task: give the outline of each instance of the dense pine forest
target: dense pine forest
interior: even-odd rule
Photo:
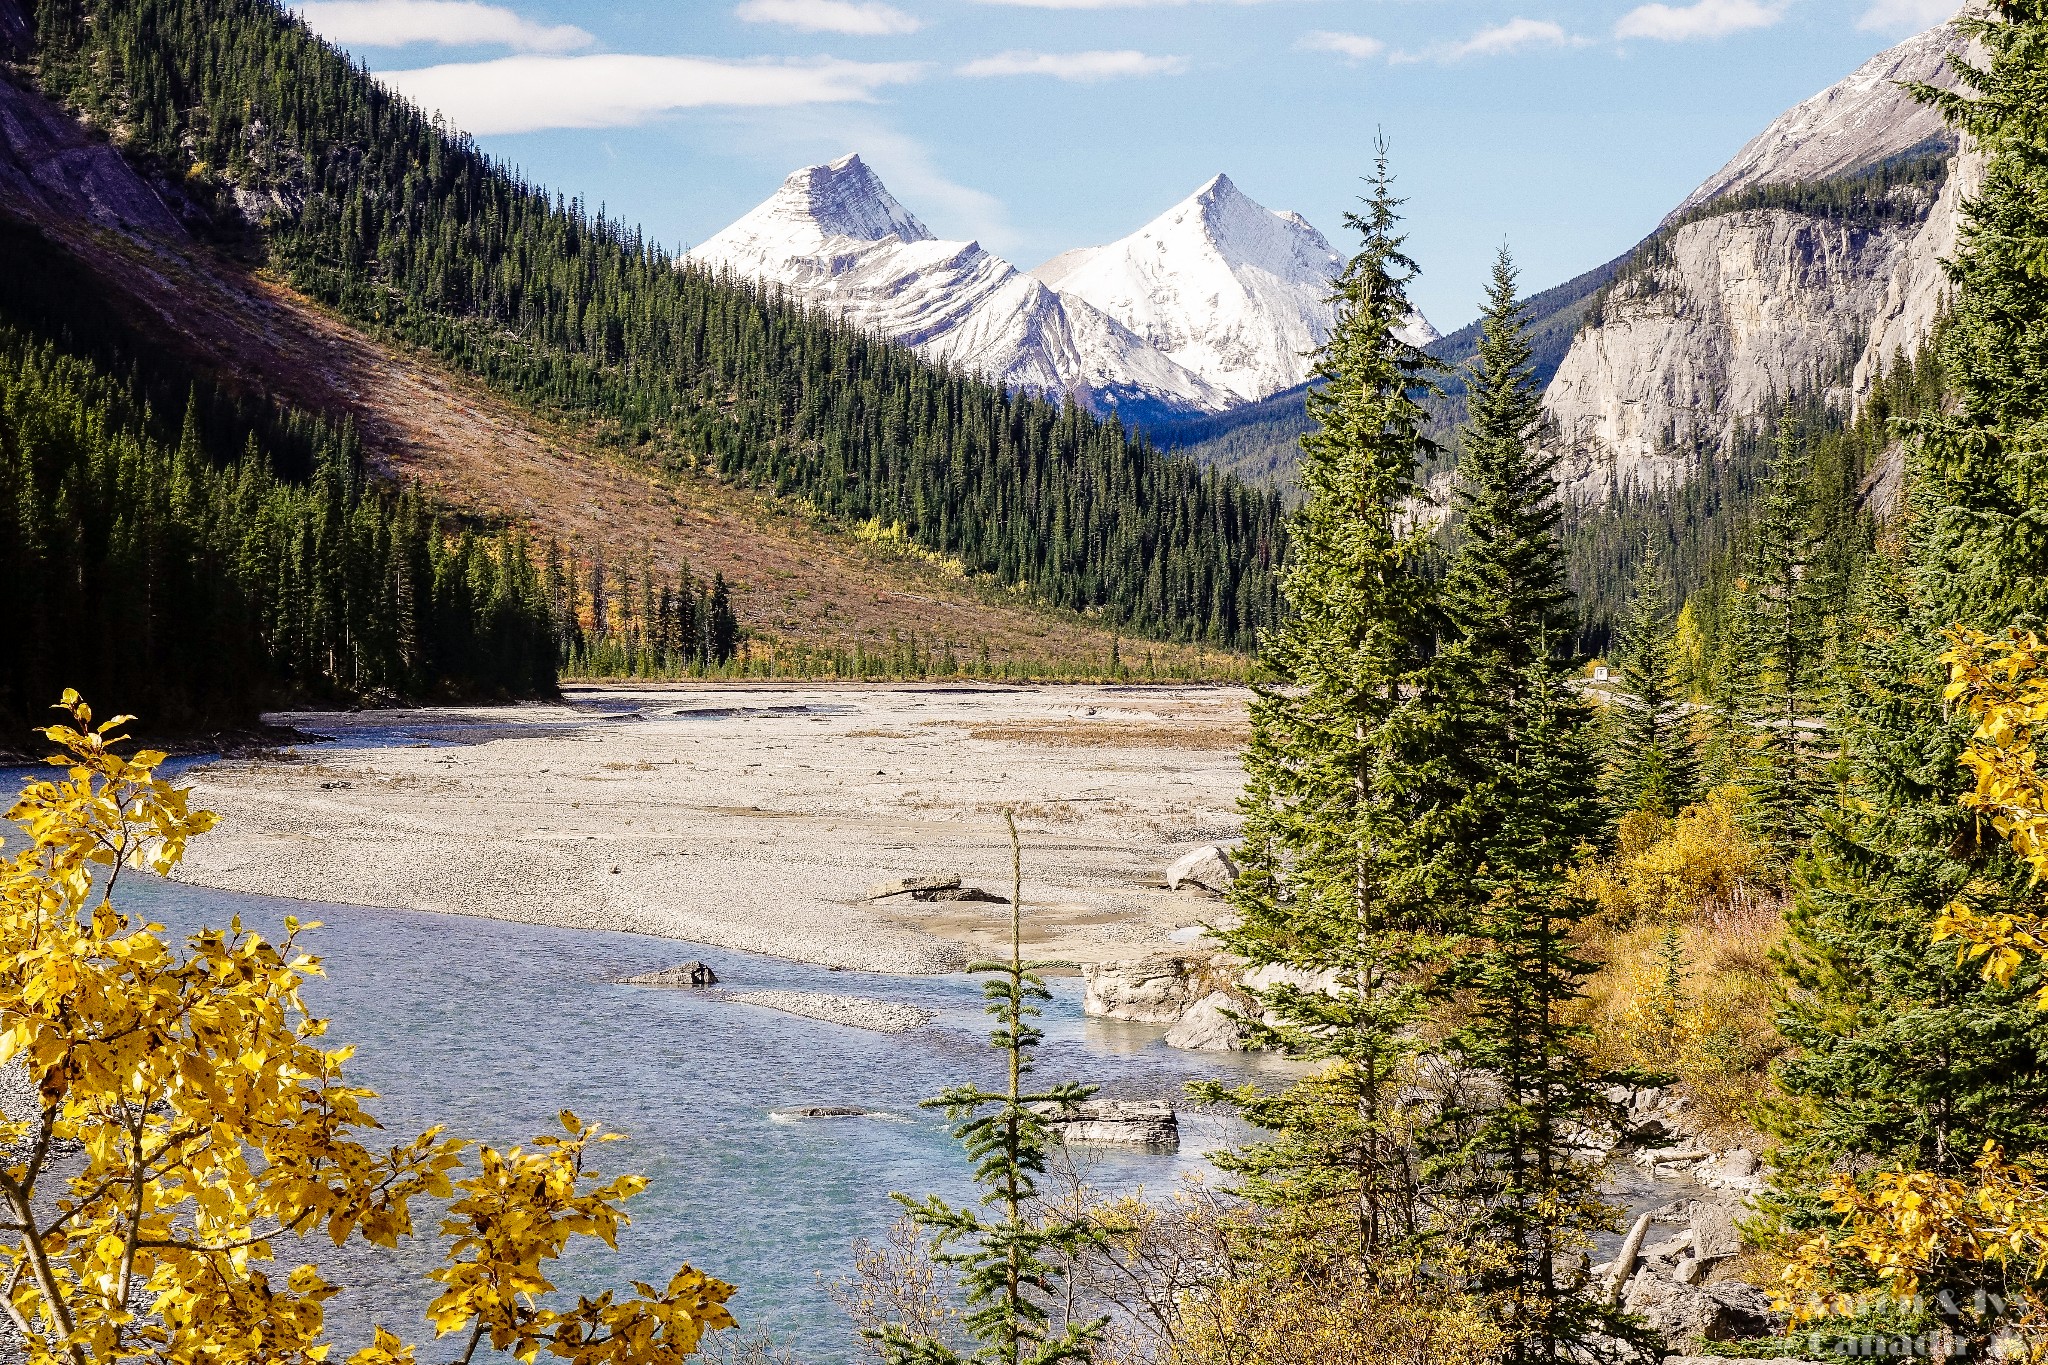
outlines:
[[[246,722],[260,705],[291,699],[342,701],[380,697],[506,697],[553,690],[556,631],[535,565],[519,536],[459,534],[414,494],[377,486],[366,476],[353,434],[309,413],[201,387],[184,368],[145,346],[99,298],[93,281],[30,228],[0,224],[0,385],[0,570],[16,614],[0,642],[0,721],[15,735],[67,686],[119,695],[165,728]]]
[[[1283,532],[1276,499],[1161,454],[1110,423],[943,369],[759,290],[687,270],[634,229],[548,195],[391,94],[268,0],[46,0],[37,7],[35,70],[44,89],[100,126],[121,129],[125,149],[218,222],[232,222],[235,192],[271,196],[260,236],[272,260],[301,288],[380,332],[419,345],[535,407],[586,423],[631,457],[672,475],[709,475],[767,489],[849,523],[873,518],[1003,584],[1023,583],[1051,606],[1095,613],[1134,632],[1243,648],[1271,613]]]

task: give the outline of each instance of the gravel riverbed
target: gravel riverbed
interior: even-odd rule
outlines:
[[[723,687],[567,688],[561,703],[427,710],[276,714],[270,720],[333,738],[274,755],[218,761],[189,771],[198,804],[221,813],[219,829],[192,843],[180,876],[202,885],[319,901],[423,909],[569,927],[640,932],[841,968],[902,973],[946,972],[1007,947],[1007,907],[997,903],[863,899],[876,881],[939,872],[1007,897],[1011,862],[1001,811],[1014,808],[1023,834],[1027,952],[1073,963],[1139,956],[1218,912],[1213,898],[1165,890],[1160,872],[1182,850],[1235,835],[1245,697],[1240,689],[1189,687]]]

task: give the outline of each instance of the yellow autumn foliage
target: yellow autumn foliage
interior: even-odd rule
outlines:
[[[25,1068],[38,1096],[31,1112],[0,1124],[0,1302],[36,1365],[294,1365],[327,1359],[323,1306],[338,1290],[313,1263],[278,1268],[276,1246],[311,1235],[390,1248],[413,1235],[416,1200],[447,1201],[441,1226],[453,1239],[432,1313],[437,1330],[465,1341],[465,1362],[485,1339],[529,1362],[542,1352],[583,1365],[683,1361],[706,1330],[729,1326],[730,1287],[685,1266],[666,1287],[548,1307],[546,1268],[576,1236],[612,1242],[639,1177],[604,1179],[587,1163],[607,1135],[564,1112],[564,1132],[503,1153],[433,1130],[391,1143],[344,1072],[351,1050],[323,1046],[324,1022],[307,1014],[300,989],[321,967],[298,941],[313,925],[287,920],[284,939],[273,944],[233,923],[173,946],[161,929],[117,908],[120,879],[131,868],[166,875],[215,820],[157,774],[162,752],[115,753],[124,716],[95,726],[83,700],[66,693],[68,722],[48,729],[63,776],[28,785],[7,815],[27,838],[0,863],[0,1062]],[[413,1362],[414,1348],[381,1327],[353,1365]]]
[[[1646,917],[1668,916],[1691,917],[1732,909],[1759,895],[1768,895],[1777,888],[1764,850],[1745,829],[1741,819],[1748,799],[1740,787],[1724,786],[1711,791],[1705,800],[1668,819],[1652,812],[1634,811],[1619,822],[1616,852],[1607,859],[1586,865],[1577,874],[1577,889],[1595,902],[1610,922],[1624,926]]]
[[[1768,954],[1782,927],[1780,887],[1766,852],[1744,827],[1745,793],[1733,786],[1718,788],[1674,818],[1638,811],[1620,820],[1614,853],[1575,870],[1575,889],[1601,908],[1581,946],[1603,968],[1586,985],[1585,1017],[1593,1030],[1596,1055],[1608,1065],[1673,1074],[1717,1127],[1739,1130],[1783,1044],[1774,1027],[1776,979]]]
[[[1181,1331],[1163,1365],[1490,1365],[1501,1358],[1508,1342],[1484,1301],[1426,1276],[1406,1276],[1380,1266],[1317,1276],[1279,1275],[1228,1279],[1181,1304]]]
[[[1839,1295],[1831,1292],[1844,1261],[1872,1275],[1896,1298],[1911,1298],[1925,1279],[1952,1265],[1975,1264],[1999,1268],[2005,1292],[1996,1323],[2021,1333],[2009,1341],[2008,1359],[2048,1359],[2048,1170],[2038,1154],[2011,1158],[1995,1143],[1987,1143],[1968,1181],[1910,1169],[1879,1172],[1866,1181],[1838,1176],[1829,1192],[1843,1225],[1802,1238],[1784,1273],[1783,1302],[1798,1318],[1810,1319],[1842,1311]],[[2048,790],[2036,747],[2048,725],[2048,644],[2034,633],[2015,631],[2000,641],[1961,628],[1951,633],[1945,701],[1960,701],[1977,723],[1961,762],[1976,781],[1961,803],[1986,818],[2032,868],[2037,883],[2048,875]],[[2040,915],[1984,914],[1970,904],[1976,888],[1970,888],[1936,920],[1934,939],[1961,938],[1960,960],[1978,960],[1987,979],[2008,983],[2028,959],[2048,956],[2048,920]],[[2048,985],[2036,999],[2048,1010]]]

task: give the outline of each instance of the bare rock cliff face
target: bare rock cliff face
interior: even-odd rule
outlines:
[[[1931,220],[1879,231],[1774,208],[1716,215],[1678,228],[1655,263],[1617,282],[1599,317],[1580,332],[1547,391],[1544,404],[1563,452],[1560,476],[1574,500],[1600,502],[1624,491],[1685,482],[1703,457],[1727,439],[1736,424],[1779,399],[1828,386],[1842,402],[1855,397],[1841,375],[1867,372],[1866,350],[1880,339],[1915,345],[1931,319],[1939,282],[1928,277],[1925,238],[1941,239]]]
[[[1899,266],[1888,282],[1886,296],[1874,319],[1852,378],[1852,397],[1859,402],[1869,391],[1880,368],[1890,368],[1902,352],[1910,356],[1928,336],[1946,299],[1948,282],[1943,262],[1956,252],[1963,216],[1962,205],[1980,190],[1984,176],[1984,157],[1972,146],[1967,146],[1951,161],[1949,176],[1927,217],[1909,242]]]
[[[1545,409],[1569,497],[1596,504],[1630,491],[1685,483],[1745,423],[1778,401],[1820,393],[1852,409],[1901,351],[1910,355],[1928,337],[1946,294],[1942,260],[1955,250],[1962,203],[1981,183],[1982,160],[1971,148],[1955,149],[1933,111],[1914,103],[1898,82],[1954,83],[1947,58],[1966,49],[1953,25],[1941,25],[1881,54],[1835,86],[1786,112],[1695,191],[1637,253],[1576,337],[1545,394]],[[1713,211],[1714,202],[1759,187],[1829,180],[1949,147],[1948,175],[1939,187],[1902,184],[1891,190],[1897,212],[1855,219],[1774,206]]]
[[[71,118],[40,95],[20,87],[0,71],[0,211],[24,218],[82,221],[106,228],[176,240],[184,235],[177,218],[113,147],[92,137]]]

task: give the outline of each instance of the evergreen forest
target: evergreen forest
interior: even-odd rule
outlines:
[[[671,477],[708,476],[770,491],[848,525],[875,519],[999,584],[1027,584],[1037,600],[1156,637],[1245,649],[1271,614],[1284,537],[1277,499],[1157,451],[1111,422],[938,367],[756,287],[687,269],[635,229],[548,194],[390,93],[270,0],[38,0],[33,65],[41,88],[98,125],[121,124],[125,150],[231,234],[235,192],[275,196],[257,246],[296,286],[378,333],[422,348],[538,410],[582,423],[623,453]]]

